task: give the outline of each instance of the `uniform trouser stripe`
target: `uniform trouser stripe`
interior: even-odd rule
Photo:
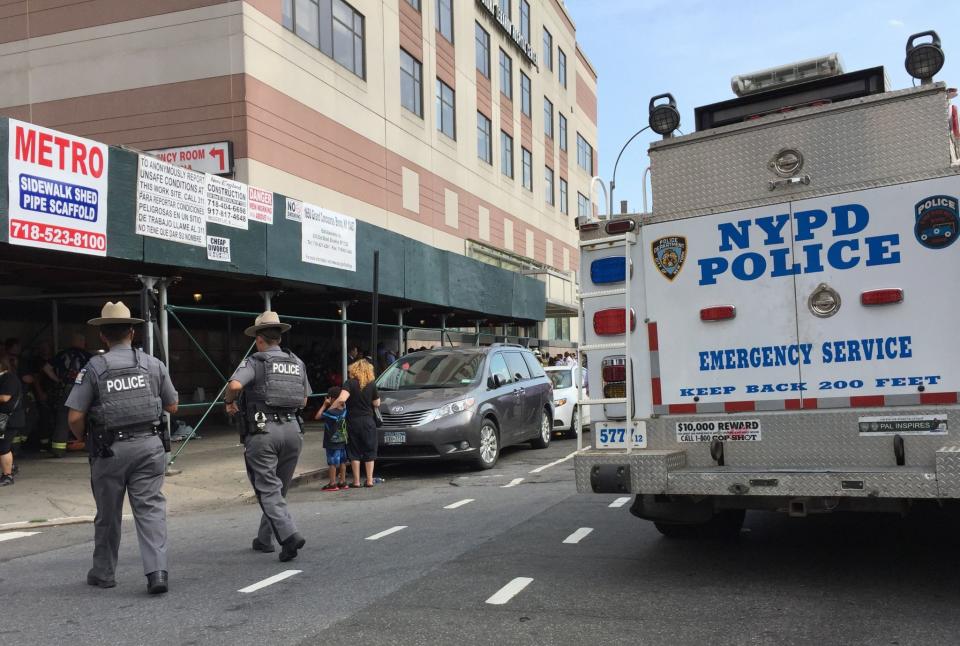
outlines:
[[[267,513],[262,501],[261,494],[256,485],[256,481],[255,472],[245,454],[244,459],[247,474],[255,493],[256,498],[261,509],[262,514],[262,518],[266,520],[269,525],[272,533],[279,543],[283,543],[275,525],[270,517]]]

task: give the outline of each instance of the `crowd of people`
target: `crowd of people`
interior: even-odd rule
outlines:
[[[18,469],[13,456],[25,451],[38,453],[43,457],[61,458],[69,450],[84,450],[84,441],[69,430],[65,403],[77,377],[92,355],[86,349],[86,337],[81,334],[74,334],[68,347],[55,354],[51,352],[48,344],[41,344],[33,352],[25,353],[19,338],[7,338],[0,349],[0,471],[0,486],[12,485]]]

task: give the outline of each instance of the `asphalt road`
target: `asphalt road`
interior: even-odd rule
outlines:
[[[738,541],[671,541],[629,514],[629,504],[611,507],[617,497],[575,494],[570,460],[533,472],[572,453],[572,441],[555,441],[548,450],[506,450],[497,468],[483,473],[442,465],[384,467],[385,484],[375,489],[324,494],[318,482],[293,491],[289,500],[308,545],[296,560],[285,564],[249,549],[260,510],[251,504],[170,517],[171,593],[156,598],[146,595],[132,523],[125,523],[116,589],[100,590],[84,585],[92,547],[90,525],[42,529],[38,534],[0,541],[0,640],[7,644],[629,644],[954,644],[960,631],[958,524],[935,512],[905,519],[889,516],[827,516],[797,520],[770,514],[751,514]]]

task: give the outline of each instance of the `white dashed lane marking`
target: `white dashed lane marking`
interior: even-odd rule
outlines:
[[[251,593],[296,575],[302,572],[301,570],[287,570],[278,574],[238,590],[241,593]]]
[[[611,508],[618,508],[623,506],[630,501],[630,497],[620,497],[613,501],[609,506]]]
[[[593,531],[593,528],[584,527],[578,529],[565,539],[563,541],[564,544],[576,544],[578,543]]]
[[[448,505],[444,506],[444,509],[455,509],[471,503],[475,501],[475,499],[471,499],[467,498],[469,499],[464,499]]]
[[[501,486],[501,488],[510,488],[515,486],[521,483],[521,482],[525,479],[521,477],[519,478],[515,478],[512,480],[507,484]]]
[[[0,542],[14,540],[19,538],[23,538],[35,535],[41,532],[32,531],[34,532],[26,531],[12,531],[10,532],[0,533]]]
[[[575,451],[560,459],[541,466],[536,468],[528,473],[534,474],[539,473],[547,469],[562,463],[574,457],[578,453]],[[590,448],[590,446],[584,446],[582,450],[586,450]]]
[[[391,528],[380,532],[365,538],[365,540],[374,541],[406,529],[409,526],[395,526]]]
[[[486,604],[497,605],[503,605],[510,601],[515,596],[533,582],[533,578],[523,577],[517,577],[511,581],[486,600]]]

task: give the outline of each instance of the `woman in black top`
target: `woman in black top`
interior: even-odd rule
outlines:
[[[5,486],[13,484],[13,465],[12,442],[13,436],[16,432],[10,423],[21,402],[21,383],[10,359],[4,356],[0,356],[0,413],[8,416],[6,428],[0,432],[0,486]]]
[[[360,486],[360,461],[365,462],[366,482],[361,486],[374,487],[374,462],[377,453],[378,437],[374,416],[374,409],[380,407],[380,397],[375,385],[373,366],[365,359],[361,359],[348,366],[348,378],[338,399],[341,404],[348,401],[347,408],[348,441],[347,450],[351,463],[355,488]]]

